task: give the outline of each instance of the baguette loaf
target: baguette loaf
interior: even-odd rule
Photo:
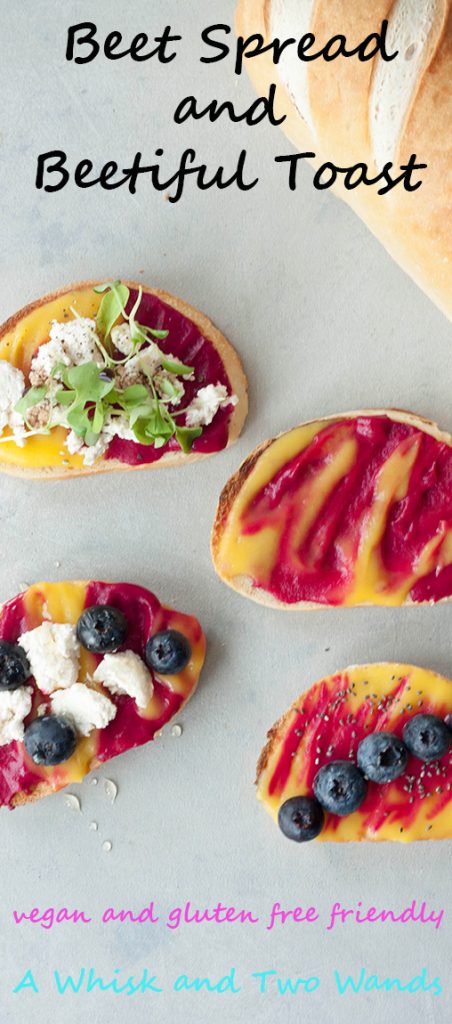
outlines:
[[[322,57],[306,64],[297,59],[295,47],[285,51],[278,66],[273,63],[271,51],[246,62],[251,79],[259,95],[265,95],[271,83],[277,83],[277,116],[287,115],[282,129],[299,152],[314,152],[316,168],[328,160],[343,168],[365,163],[374,177],[390,161],[397,170],[414,155],[429,168],[421,173],[422,187],[411,193],[399,186],[386,195],[377,195],[377,187],[360,186],[348,192],[340,176],[333,190],[354,209],[392,256],[447,315],[452,318],[452,94],[450,87],[452,71],[452,0],[321,0],[239,0],[236,19],[238,35],[246,37],[259,32],[267,43],[276,38],[284,40],[313,33],[316,53],[338,33],[346,37],[348,49],[358,45],[371,33],[381,31],[383,19],[389,20],[387,45],[390,55],[398,51],[397,59],[386,63],[380,54],[365,62],[341,56],[327,63]]]
[[[289,612],[341,606],[418,604],[442,601],[452,597],[452,485],[452,437],[427,420],[407,411],[387,409],[346,413],[309,422],[256,447],[225,486],[219,500],[211,540],[212,557],[217,573],[231,588],[258,603]]]
[[[70,317],[69,308],[83,302],[83,315],[94,317],[101,297],[92,291],[97,282],[79,283],[46,296],[28,305],[9,318],[0,328],[0,359],[7,360],[23,371],[27,381],[31,359],[39,345],[47,340],[52,318],[56,315]],[[164,291],[146,287],[134,282],[124,282],[132,292],[142,288],[143,296],[151,296],[184,318],[189,327],[194,326],[201,342],[204,338],[217,355],[228,380],[231,394],[235,394],[237,402],[228,419],[227,432],[227,447],[235,442],[241,431],[248,411],[247,382],[238,354],[224,336],[205,315],[182,300]],[[140,464],[131,464],[115,458],[99,458],[94,465],[84,465],[79,457],[69,458],[63,447],[64,433],[60,440],[61,458],[54,459],[51,465],[42,464],[42,455],[34,465],[33,439],[27,441],[23,452],[31,452],[26,462],[20,458],[21,449],[12,444],[7,446],[14,453],[10,459],[1,458],[4,445],[0,443],[0,470],[13,475],[40,478],[59,478],[120,470],[135,470],[171,466],[206,458],[211,453],[194,450],[186,454],[180,449],[164,451],[159,460],[148,462],[144,459]],[[33,333],[36,328],[40,336],[36,338]]]

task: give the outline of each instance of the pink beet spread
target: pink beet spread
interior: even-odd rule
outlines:
[[[387,695],[379,700],[376,694],[370,693],[353,715],[347,697],[354,691],[346,672],[312,688],[301,698],[281,745],[278,759],[268,786],[269,795],[281,794],[289,777],[297,750],[303,744],[302,783],[308,793],[312,794],[315,776],[323,765],[336,760],[351,760],[356,763],[358,746],[365,736],[374,732],[389,731],[401,737],[406,722],[417,713],[425,713],[445,717],[449,709],[429,701],[429,693],[411,694],[406,691],[407,678],[393,678],[394,686]],[[452,800],[452,758],[450,750],[443,758],[427,765],[411,755],[405,772],[388,786],[369,783],[367,795],[359,810],[364,827],[376,832],[387,819],[407,830],[415,819],[424,800],[430,796],[435,796],[429,819],[436,817]],[[342,819],[336,815],[328,814],[329,826],[337,827]],[[398,722],[394,725],[395,710]]]
[[[168,338],[157,342],[163,352],[174,356],[186,365],[194,367],[195,381],[184,381],[185,391],[183,404],[188,406],[198,391],[209,384],[223,384],[232,396],[232,388],[225,367],[218,353],[210,341],[201,334],[195,323],[154,295],[143,294],[137,317],[141,324],[159,330],[169,330]],[[157,449],[152,445],[146,446],[114,437],[104,458],[116,459],[131,465],[156,462],[166,453],[181,450],[178,443],[174,437],[162,448]],[[211,424],[203,428],[203,434],[194,441],[192,451],[208,454],[225,449],[228,439],[228,427],[233,409],[232,405],[219,410]],[[137,291],[131,291],[127,311],[131,310],[137,298]],[[185,425],[185,416],[180,416],[177,421],[180,426]]]
[[[386,461],[397,449],[404,454],[414,445],[420,445],[410,475],[407,495],[390,506],[379,549],[382,565],[391,578],[387,589],[398,587],[415,572],[419,557],[428,542],[437,537],[436,556],[440,559],[442,545],[452,525],[452,448],[411,425],[395,422],[385,416],[363,416],[325,426],[306,448],[288,462],[256,496],[243,516],[242,529],[244,534],[254,534],[275,520],[280,530],[280,540],[269,581],[261,584],[278,599],[290,603],[305,601],[336,605],[342,604],[353,589],[355,564],[367,517],[373,505],[378,476]],[[291,545],[297,513],[297,495],[301,488],[315,483],[315,478],[331,461],[335,450],[348,436],[356,441],[357,453],[352,467],[322,504],[308,533],[294,556]],[[414,602],[437,601],[452,594],[452,566],[439,567],[417,581],[410,594]],[[257,577],[254,585],[261,585]]]
[[[152,593],[133,584],[89,582],[86,593],[85,608],[97,604],[109,604],[120,609],[129,621],[129,631],[122,650],[132,650],[144,659],[146,642],[151,634],[169,627],[183,629],[189,638],[193,648],[202,639],[202,630],[197,620],[163,607]],[[185,698],[154,677],[154,695],[161,700],[161,712],[157,718],[146,718],[139,713],[135,701],[127,696],[109,694],[110,699],[118,706],[116,717],[105,729],[97,731],[95,757],[102,762],[153,739],[156,733],[179,709]],[[59,777],[59,767],[64,772],[64,764],[52,770],[51,776],[38,773],[25,751],[23,743],[13,742],[0,747],[0,805],[10,805],[15,794],[19,792],[29,793],[44,778],[51,782]],[[23,631],[29,630],[23,594],[4,604],[0,616],[0,639],[15,643]],[[35,717],[38,706],[48,699],[35,687],[34,705],[26,724]],[[27,685],[35,686],[32,678]],[[94,656],[99,663],[102,656]]]

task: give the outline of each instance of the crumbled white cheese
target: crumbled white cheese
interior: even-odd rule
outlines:
[[[31,364],[30,378],[31,384],[39,384],[48,379],[53,369],[59,362],[68,367],[92,361],[102,364],[102,358],[98,345],[98,339],[95,320],[87,318],[76,318],[63,323],[53,321],[48,342],[40,346]]]
[[[128,355],[131,353],[133,346],[130,327],[129,323],[124,322],[111,330],[111,339],[116,349],[124,355]]]
[[[157,345],[151,341],[148,345],[139,352],[136,358],[143,372],[153,375],[161,364],[162,354]]]
[[[83,439],[76,434],[73,430],[70,430],[67,435],[64,442],[70,454],[75,454],[81,451],[82,448],[84,448]]]
[[[23,420],[18,415],[14,413],[14,407],[21,398],[23,394],[25,386],[25,382],[23,373],[6,360],[0,360],[0,433],[8,426],[14,427],[16,420],[21,420],[23,427]]]
[[[69,624],[61,624],[45,621],[38,627],[25,633],[20,637],[19,642],[27,654],[36,684],[42,692],[48,694],[57,689],[70,687],[77,681],[79,668],[79,659],[80,647],[76,635],[75,627]]]
[[[122,415],[118,416],[111,416],[105,424],[104,432],[110,440],[116,437],[126,440],[137,442],[137,439],[125,416]]]
[[[73,430],[69,431],[65,439],[64,443],[70,454],[81,454],[85,465],[91,466],[104,454],[114,437],[118,437],[122,439],[139,443],[125,416],[121,415],[113,416],[112,414],[107,420],[96,444],[92,446],[85,446],[82,439]]]
[[[235,395],[229,395],[225,386],[218,383],[216,385],[210,384],[199,390],[188,409],[186,417],[186,425],[191,428],[209,425],[213,420],[220,408],[230,405],[236,406],[238,400]]]
[[[129,650],[115,654],[106,654],[96,669],[93,678],[102,684],[114,694],[125,694],[134,698],[139,708],[145,708],[152,696],[154,687],[151,675],[141,658],[133,652]]]
[[[72,721],[77,732],[84,736],[88,736],[94,729],[103,729],[115,718],[117,711],[116,705],[106,696],[82,683],[76,683],[67,689],[55,692],[51,698],[52,710],[54,714],[65,716]]]
[[[32,689],[29,687],[21,687],[13,691],[0,691],[0,747],[14,741],[19,741],[23,740],[24,732],[24,720],[30,712],[32,705]]]
[[[79,453],[83,454],[83,460],[85,465],[92,466],[97,460],[103,456],[110,442],[111,438],[103,431],[94,445],[90,446],[83,446]]]

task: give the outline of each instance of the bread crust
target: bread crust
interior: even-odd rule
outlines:
[[[331,190],[357,213],[396,261],[452,320],[452,173],[450,129],[452,114],[452,93],[450,89],[452,66],[452,0],[440,0],[431,45],[426,57],[401,137],[394,172],[415,153],[419,162],[428,164],[428,170],[422,172],[423,186],[412,194],[400,185],[385,196],[377,195],[377,186],[362,186],[347,192],[340,178]],[[374,61],[364,63],[340,58],[327,65],[321,58],[308,65],[309,85],[315,134],[304,121],[268,53],[246,62],[249,75],[259,96],[266,94],[272,81],[277,83],[276,114],[287,117],[281,128],[297,150],[316,152],[316,159],[309,161],[316,169],[329,159],[341,167],[366,162],[372,175],[376,173],[369,137],[368,107]],[[311,31],[318,33],[319,43],[337,32],[346,33],[352,42],[379,28],[392,9],[391,0],[374,0],[371,5],[364,0],[316,0]],[[266,42],[270,42],[270,13],[272,0],[237,0],[236,27],[238,35],[262,34]]]
[[[254,587],[252,580],[246,576],[239,576],[232,579],[225,576],[220,569],[218,557],[225,524],[234,502],[261,455],[279,438],[289,432],[285,431],[275,437],[260,444],[244,461],[223,488],[217,507],[211,538],[211,552],[215,570],[222,580],[232,589],[259,604],[280,610],[293,612],[302,611],[317,611],[338,606],[303,601],[290,604],[281,601],[265,590]],[[303,423],[297,426],[304,427],[316,423],[325,424],[363,416],[385,416],[394,421],[410,425],[429,434],[435,439],[452,447],[452,436],[448,433],[440,430],[437,424],[410,411],[382,408],[384,409],[364,409],[321,417]],[[409,598],[404,604],[415,604]],[[415,602],[416,606],[430,602]],[[445,597],[444,602],[452,599]]]
[[[235,443],[242,430],[248,411],[248,385],[241,361],[236,351],[231,344],[206,315],[179,298],[161,289],[153,289],[137,282],[123,281],[129,289],[142,289],[144,294],[152,294],[195,323],[199,330],[211,343],[219,354],[228,374],[232,390],[239,400],[230,418],[227,447]],[[60,466],[36,469],[25,467],[14,466],[0,460],[0,471],[14,476],[38,479],[58,479],[86,476],[98,473],[137,471],[149,469],[157,469],[204,460],[214,453],[197,453],[169,452],[155,463],[135,465],[129,465],[118,460],[101,460],[93,466],[84,466],[77,469]],[[0,341],[19,324],[21,320],[40,307],[55,300],[71,291],[79,291],[97,286],[100,282],[91,280],[77,283],[62,288],[30,303],[14,314],[0,326]]]
[[[295,702],[267,732],[267,741],[260,754],[256,768],[256,772],[255,785],[258,786],[261,778],[265,770],[279,741],[280,736],[284,735],[290,717],[297,703]]]

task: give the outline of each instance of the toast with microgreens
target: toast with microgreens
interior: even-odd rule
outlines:
[[[227,447],[237,439],[247,414],[247,383],[238,355],[227,340],[204,315],[166,292],[116,280],[109,283],[82,283],[43,298],[19,311],[0,328],[0,470],[17,475],[55,478],[125,469],[156,468],[204,458]]]

